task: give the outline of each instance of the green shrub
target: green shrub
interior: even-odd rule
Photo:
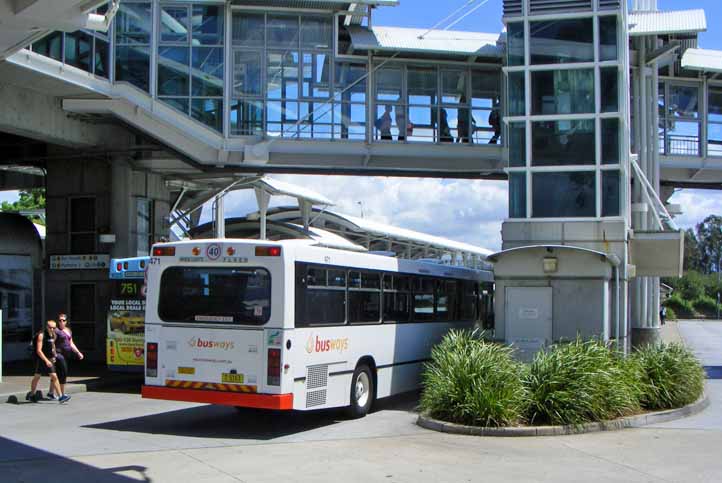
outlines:
[[[705,295],[697,299],[693,303],[694,309],[698,312],[704,315],[708,316],[712,316],[716,315],[718,305],[715,298],[710,297]]]
[[[639,397],[641,393],[638,370],[635,365],[626,361],[606,344],[599,341],[584,341],[578,339],[574,342],[552,346],[549,350],[538,353],[532,362],[526,383],[530,399],[527,417],[531,424],[547,423],[557,425],[571,424],[576,425],[587,422],[607,420],[639,411]]]
[[[674,293],[668,298],[663,302],[665,307],[672,310],[679,316],[685,318],[694,318],[694,308],[691,302],[682,298],[679,293]]]
[[[695,300],[705,295],[706,277],[695,271],[688,271],[680,280],[675,292],[675,293],[680,294],[685,300]]]
[[[699,399],[704,389],[705,371],[691,351],[681,344],[676,343],[667,345],[661,344],[642,348],[635,352],[630,358],[638,367],[640,372],[642,393],[640,399],[642,406],[650,410],[668,409],[680,407],[691,403]]]
[[[431,360],[426,366],[422,375],[423,389],[420,404],[422,410],[437,419],[469,425],[490,426],[505,426],[517,424],[522,420],[525,409],[526,395],[523,383],[524,366],[513,359],[511,349],[505,346],[484,341],[477,332],[461,331],[450,331],[432,351]]]
[[[678,317],[675,311],[670,307],[668,307],[666,312],[666,316],[667,320],[676,320]]]

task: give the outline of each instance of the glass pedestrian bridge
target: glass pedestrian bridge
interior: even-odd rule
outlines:
[[[397,4],[396,0],[336,1],[287,1],[177,2],[124,0],[107,34],[83,30],[70,33],[53,32],[9,60],[84,87],[95,95],[65,96],[63,109],[81,115],[111,115],[144,132],[199,164],[295,166],[372,171],[399,171],[503,177],[502,94],[502,47],[500,34],[371,27],[372,8]]]
[[[374,26],[373,9],[396,5],[397,0],[315,0],[153,1],[123,0],[107,34],[97,31],[54,32],[7,59],[6,64],[24,68],[22,77],[49,88],[51,94],[61,98],[64,111],[80,116],[116,118],[170,148],[176,155],[201,167],[233,167],[236,171],[264,166],[267,171],[426,175],[506,178],[505,168],[514,167],[516,147],[525,146],[518,116],[524,112],[524,74],[517,62],[519,32],[483,33]],[[637,40],[656,36],[656,44],[645,51],[645,58],[656,65],[653,82],[658,87],[656,125],[640,126],[633,113],[639,97],[631,85],[631,152],[638,152],[637,142],[643,134],[659,157],[663,180],[683,185],[695,169],[695,182],[717,182],[718,176],[709,170],[722,164],[722,53],[698,49],[698,34],[707,28],[703,10],[675,12],[630,12],[627,31],[618,30],[619,41],[629,43],[629,70],[637,73],[640,54]],[[564,82],[544,77],[538,66],[563,51],[587,60],[594,31],[586,27],[563,31],[561,27],[582,20],[548,18],[549,33],[530,32],[539,58],[532,59],[531,114],[565,114],[569,85],[587,95],[587,105],[575,106],[576,112],[592,112],[591,70],[575,72]],[[600,107],[605,114],[608,103],[616,103],[622,87],[615,82],[613,61],[600,67]],[[617,39],[607,25],[600,24],[600,62]],[[586,141],[558,146],[579,162]],[[545,139],[567,139],[564,122],[553,125]],[[603,144],[616,140],[603,133]],[[104,5],[96,13],[105,14],[109,7]]]

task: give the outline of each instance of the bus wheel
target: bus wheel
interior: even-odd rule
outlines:
[[[350,398],[351,404],[349,408],[349,413],[351,417],[356,418],[364,417],[370,410],[373,403],[374,397],[373,377],[368,366],[364,365],[359,365],[354,372],[352,379],[350,393]]]

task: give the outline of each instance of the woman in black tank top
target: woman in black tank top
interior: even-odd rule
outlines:
[[[56,356],[55,343],[55,334],[56,322],[53,320],[48,320],[44,325],[43,330],[36,334],[33,342],[34,352],[34,357],[36,361],[35,372],[31,384],[30,392],[26,395],[26,399],[37,403],[36,390],[41,375],[50,375],[51,385],[55,390],[55,394],[60,394],[60,390],[55,368]]]

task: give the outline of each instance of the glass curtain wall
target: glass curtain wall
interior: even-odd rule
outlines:
[[[707,156],[722,156],[722,86],[710,86],[708,98],[708,123],[707,127],[708,131],[707,140]]]
[[[659,94],[658,98],[659,110],[659,124],[660,154],[682,156],[697,156],[701,155],[700,114],[700,85],[691,83],[688,84],[670,81],[665,81],[659,83]]]
[[[223,132],[224,57],[224,7],[216,5],[182,4],[171,4],[161,3],[159,11],[160,27],[158,46],[157,94],[159,99],[217,131]]]
[[[500,139],[499,97],[500,93],[499,76],[496,72],[471,69],[442,67],[423,65],[398,65],[383,66],[375,72],[375,97],[376,111],[374,123],[374,139],[382,141],[404,141],[470,144],[496,144]]]
[[[510,218],[586,218],[615,217],[621,215],[620,136],[621,123],[619,83],[621,78],[618,54],[618,15],[600,15],[590,17],[535,21],[532,17],[507,24],[509,44],[505,71],[507,86],[507,105],[509,142]],[[595,44],[595,31],[600,42]]]
[[[359,76],[359,66],[334,65],[332,52],[333,46],[333,25],[331,16],[305,16],[285,14],[234,12],[232,19],[232,72],[233,86],[230,117],[231,135],[259,135],[265,133],[274,137],[328,139],[357,136],[360,131],[365,132],[365,115],[359,116],[357,101],[365,102],[365,84],[355,84],[351,92],[333,97],[333,88],[345,84],[351,85]],[[333,67],[340,70],[339,82],[334,86]]]
[[[136,2],[125,0],[120,3],[120,7],[114,21],[115,27],[115,80],[128,82],[145,91],[150,93],[150,55],[153,18],[151,2]]]
[[[109,37],[106,33],[86,30],[79,30],[71,33],[54,32],[35,43],[31,45],[31,50],[37,53],[54,59],[106,79],[109,78],[109,65],[110,61],[109,42]],[[107,5],[95,10],[96,13],[103,15],[107,12]]]

